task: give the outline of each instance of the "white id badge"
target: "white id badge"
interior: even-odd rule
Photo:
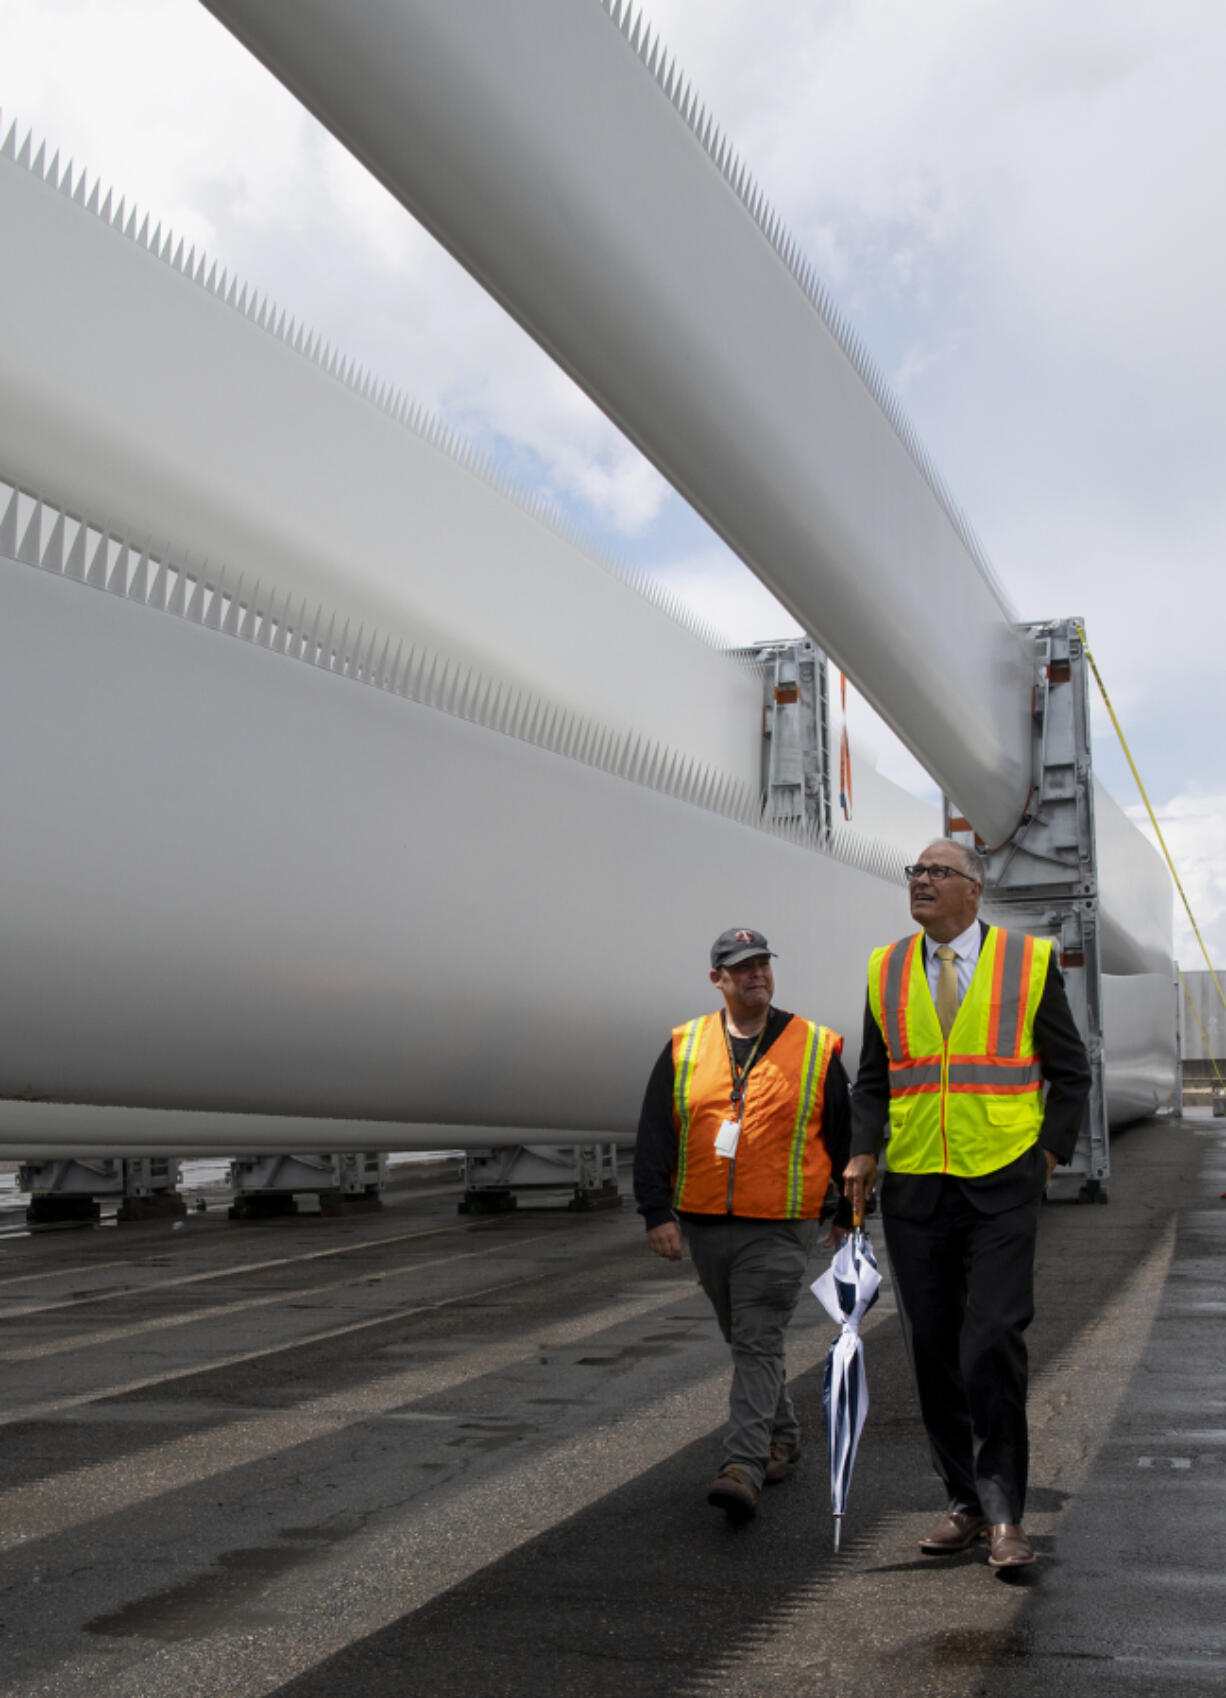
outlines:
[[[715,1139],[714,1149],[717,1155],[729,1159],[735,1157],[740,1133],[740,1121],[725,1119],[721,1124]]]

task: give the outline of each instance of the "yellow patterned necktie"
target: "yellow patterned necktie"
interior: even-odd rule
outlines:
[[[959,1005],[955,951],[947,945],[937,947],[936,954],[940,964],[938,973],[936,997],[936,1009],[943,1036],[948,1038],[957,1015]]]

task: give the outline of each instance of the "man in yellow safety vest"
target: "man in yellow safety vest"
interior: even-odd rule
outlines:
[[[1040,1201],[1053,1169],[1072,1157],[1092,1080],[1085,1048],[1072,1016],[1051,941],[989,926],[978,919],[983,873],[975,852],[944,838],[929,845],[908,872],[911,913],[923,931],[872,953],[859,1073],[852,1094],[852,1139],[844,1186],[854,1208],[862,1208],[877,1182],[877,1157],[888,1128],[887,1170],[880,1189],[883,1225],[932,1461],[948,1492],[948,1510],[919,1544],[927,1555],[952,1554],[987,1536],[991,1566],[1010,1570],[1035,1561],[1022,1525],[1028,1468],[1026,1329],[1033,1315],[1033,1263]]]

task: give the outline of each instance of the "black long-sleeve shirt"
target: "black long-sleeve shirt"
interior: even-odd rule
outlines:
[[[634,1188],[638,1208],[649,1230],[676,1218],[671,1201],[678,1156],[678,1136],[674,1116],[674,1070],[671,1040],[661,1053],[650,1075],[642,1106],[635,1149]],[[841,1194],[843,1171],[849,1156],[850,1118],[848,1080],[840,1058],[834,1054],[827,1069],[822,1112],[822,1137],[831,1161],[832,1176]],[[769,1010],[759,1055],[764,1055],[794,1016],[774,1007]],[[838,1223],[850,1225],[850,1217],[840,1196]]]

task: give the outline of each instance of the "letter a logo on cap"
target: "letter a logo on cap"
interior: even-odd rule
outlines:
[[[739,943],[753,943],[756,939],[756,933],[746,930],[739,930],[736,934],[736,941]]]

